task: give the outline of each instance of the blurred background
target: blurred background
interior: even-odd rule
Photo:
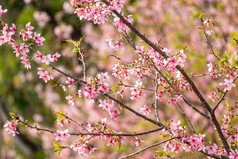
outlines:
[[[32,63],[32,70],[26,70],[18,58],[16,58],[12,48],[7,45],[2,45],[0,51],[0,159],[20,159],[71,158],[81,158],[76,153],[69,150],[63,150],[59,158],[54,151],[53,145],[50,141],[54,141],[54,136],[50,134],[37,132],[19,126],[20,135],[13,137],[8,135],[3,126],[7,120],[11,120],[8,113],[12,112],[29,121],[32,125],[36,124],[40,127],[48,127],[55,130],[60,128],[55,124],[55,116],[54,112],[59,111],[67,112],[72,118],[82,123],[93,122],[97,122],[104,117],[111,118],[106,113],[93,104],[88,104],[88,100],[82,100],[78,106],[72,107],[68,105],[65,99],[66,95],[76,92],[81,86],[75,86],[66,92],[57,87],[53,88],[53,81],[46,84],[42,80],[38,78],[37,71],[38,63]],[[195,0],[191,1],[179,0],[173,0],[169,1],[163,0],[126,0],[126,4],[123,10],[126,14],[131,14],[134,20],[134,25],[155,43],[159,40],[161,45],[170,49],[175,53],[186,47],[185,53],[188,57],[185,66],[185,70],[194,74],[200,74],[208,71],[206,66],[208,62],[215,62],[215,58],[210,53],[205,42],[205,37],[201,31],[197,27],[202,25],[199,17],[200,11],[215,23],[214,29],[215,33],[212,37],[215,53],[224,54],[230,49],[230,62],[237,67],[238,55],[238,46],[233,39],[238,37],[238,0],[226,0],[222,1],[214,0]],[[121,58],[124,63],[129,63],[132,59],[136,57],[131,47],[124,40],[125,48],[116,52],[108,47],[106,39],[111,37],[116,40],[122,38],[115,27],[109,22],[99,26],[87,21],[80,21],[68,1],[60,0],[0,0],[0,4],[4,9],[7,8],[8,12],[1,19],[9,24],[14,23],[20,31],[29,21],[36,28],[33,30],[39,33],[46,39],[44,46],[36,49],[46,54],[59,52],[62,56],[55,65],[65,71],[78,77],[82,77],[82,65],[76,54],[72,54],[72,47],[64,40],[68,39],[79,40],[83,35],[85,37],[82,44],[88,55],[86,59],[87,71],[87,77],[94,76],[99,72],[107,72],[112,73],[112,66],[120,61],[109,55],[115,55]],[[159,132],[141,138],[144,142],[139,149],[131,142],[126,140],[121,149],[106,146],[106,142],[93,143],[98,149],[96,153],[88,158],[115,158],[133,152],[151,144],[160,141]],[[112,128],[118,131],[129,132],[132,130],[138,132],[154,129],[153,125],[148,124],[127,112],[123,112],[120,116],[119,122],[110,121]],[[206,138],[217,142],[213,133],[213,127],[190,109],[183,105],[185,111],[197,129],[199,133],[203,133],[212,134]],[[216,87],[221,80],[215,80],[208,76],[201,77],[193,77],[199,88],[210,103],[213,103],[207,97],[212,91],[216,91]],[[161,101],[159,110],[162,119],[167,122],[171,120],[178,120],[183,117],[174,105],[168,105],[166,101]],[[200,154],[196,153],[192,154],[182,153],[178,154],[179,158],[205,158]],[[229,93],[227,97],[229,104],[233,104],[235,99],[230,96],[238,96],[237,87]],[[153,103],[153,93],[149,94],[141,99],[140,103]],[[195,105],[202,110],[201,105],[192,93],[186,95],[191,101]],[[136,158],[150,159],[153,155],[153,151],[147,151]],[[128,32],[137,45],[145,45],[134,34],[129,31]],[[128,99],[122,99],[136,110],[139,110],[138,102],[131,103]],[[225,104],[223,104],[217,114],[218,118],[223,116],[226,112],[224,110]],[[144,81],[148,88],[151,84],[150,81]],[[134,84],[132,79],[128,84]],[[181,120],[183,124],[186,125],[185,121]],[[77,131],[75,127],[70,129]]]

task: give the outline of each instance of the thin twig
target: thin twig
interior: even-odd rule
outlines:
[[[85,82],[86,80],[86,65],[84,59],[84,57],[81,51],[80,50],[80,49],[77,45],[78,53],[80,54],[82,63],[83,65],[83,74],[84,78],[83,78]]]
[[[196,135],[196,132],[191,122],[187,116],[182,108],[179,104],[177,104],[179,107],[181,111],[181,112],[185,119],[188,123],[190,127],[194,134],[195,133]]]
[[[67,116],[67,119],[73,122],[83,129],[87,132],[90,133],[84,126],[71,118]]]
[[[219,62],[220,60],[220,59],[215,53],[213,49],[213,45],[212,45],[210,36],[208,36],[208,35],[205,31],[205,29],[203,29],[204,34],[206,38],[206,42],[211,52],[216,58]],[[204,24],[203,25],[205,28]]]
[[[158,93],[158,80],[157,82],[158,78],[158,73],[156,72],[155,88],[155,113],[157,121],[160,122],[160,120],[158,110],[158,97],[157,99]]]
[[[119,159],[123,159],[131,157],[136,155],[144,151],[149,149],[160,145],[167,142],[172,140],[176,138],[173,138],[175,137],[171,138],[167,140],[160,142],[154,144],[144,148],[140,150],[125,156],[119,158]]]

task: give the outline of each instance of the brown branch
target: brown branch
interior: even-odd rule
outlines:
[[[219,62],[220,60],[220,59],[215,53],[213,49],[213,44],[212,46],[210,35],[209,37],[205,30],[204,28],[203,30],[204,34],[206,38],[206,42],[211,52],[216,58]],[[203,28],[204,26],[205,28],[204,23],[201,23],[203,24]]]
[[[134,114],[150,122],[156,124],[154,125],[158,125],[164,128],[165,126],[161,123],[145,116],[146,115],[143,115],[137,112],[136,111],[125,104],[121,102],[113,97],[107,94],[104,94],[104,96],[105,96],[119,104],[120,106],[128,110]]]
[[[87,132],[90,133],[84,126],[71,118],[67,116],[66,117],[67,119],[73,122],[83,129]]]
[[[69,133],[70,135],[75,136],[102,136],[100,135],[107,136],[127,136],[131,137],[136,136],[140,136],[145,135],[159,131],[163,129],[163,127],[159,127],[161,128],[158,128],[151,130],[143,132],[137,133],[102,133],[104,132],[100,133],[89,133],[91,132],[87,133]],[[58,133],[54,131],[49,129],[41,128],[40,128],[36,126],[37,125],[33,126],[19,119],[19,117],[16,117],[16,120],[20,121],[18,122],[32,129],[34,129],[38,131],[40,131],[47,132],[52,134],[56,133]]]

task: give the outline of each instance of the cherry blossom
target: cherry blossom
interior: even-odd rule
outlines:
[[[233,83],[233,79],[228,79],[230,80],[226,79],[225,78],[224,83],[219,83],[219,85],[224,87],[224,91],[228,91],[232,89],[232,87],[233,87],[237,86]]]
[[[78,154],[84,157],[87,157],[90,153],[94,152],[97,148],[93,147],[95,148],[90,147],[89,148],[88,141],[76,141],[74,144],[70,145],[70,148],[77,152],[78,152]]]
[[[207,96],[214,102],[215,102],[215,99],[219,98],[216,93],[217,92],[212,92],[211,95]]]
[[[76,103],[76,101],[74,100],[72,95],[67,95],[69,96],[66,96],[67,101],[68,99],[68,104],[71,104],[73,107]]]
[[[70,25],[66,25],[65,23],[61,23],[61,24],[55,27],[54,32],[56,36],[62,40],[68,39],[70,38],[73,31],[73,27]]]
[[[74,84],[74,79],[73,79],[69,77],[68,78],[65,82],[69,88]]]
[[[57,130],[57,132],[53,134],[56,136],[55,139],[56,141],[66,139],[71,136],[70,135],[68,132],[68,129],[67,129],[63,131],[61,131]]]
[[[7,11],[7,9],[4,9],[3,11],[1,4],[0,6],[0,16],[6,13]]]
[[[7,121],[7,122],[4,126],[7,132],[8,131],[9,131],[8,134],[12,134],[10,135],[15,136],[17,134],[19,134],[19,132],[18,132],[16,127],[15,122],[14,120],[10,121],[11,122]]]
[[[214,34],[214,31],[210,29],[206,29],[206,31],[205,31],[207,35],[209,35],[210,36],[213,32]]]
[[[48,81],[52,79],[54,79],[54,78],[49,72],[44,69],[40,67],[38,69],[38,73],[36,73],[40,76],[38,77],[41,78],[45,81],[46,84],[47,82]]]
[[[214,70],[213,68],[214,68],[213,64],[210,62],[211,63],[207,64],[208,68],[209,73],[210,72]]]
[[[35,13],[34,11],[34,16],[33,16],[35,20],[36,20],[38,25],[43,28],[46,24],[46,23],[50,21],[51,18],[50,17],[46,12],[42,12],[36,11]]]
[[[139,143],[145,142],[141,140],[137,137],[133,137],[132,140],[132,141],[136,143],[135,144],[137,147],[141,144]]]
[[[145,115],[149,115],[150,111],[151,112],[149,108],[145,105],[141,108],[140,107],[140,112],[141,112]]]
[[[53,59],[51,54],[48,54],[48,55],[42,58],[42,62],[46,64],[47,65],[48,65],[52,62],[54,62],[54,57]]]

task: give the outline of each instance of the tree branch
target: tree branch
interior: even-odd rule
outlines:
[[[149,149],[160,145],[167,142],[172,140],[176,138],[170,138],[170,139],[162,141],[163,142],[159,142],[144,148],[140,150],[125,156],[119,158],[119,159],[123,159],[131,157],[136,155],[144,151]]]

